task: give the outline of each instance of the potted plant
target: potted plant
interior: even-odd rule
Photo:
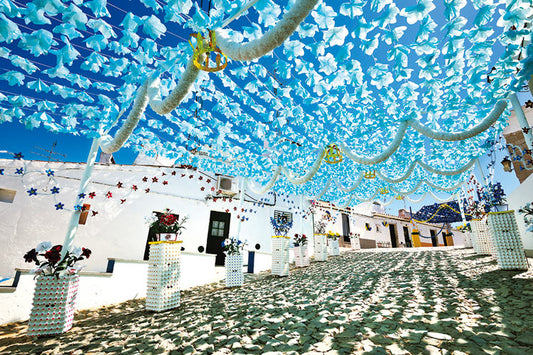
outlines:
[[[307,238],[305,234],[294,234],[294,247],[295,267],[302,267],[309,266],[309,259],[307,251]]]
[[[334,233],[330,230],[327,234],[328,244],[328,253],[333,256],[337,256],[340,255],[339,244],[338,238],[339,239],[340,238],[340,234],[338,233]]]
[[[24,256],[25,262],[34,263],[37,267],[32,271],[36,276],[36,283],[33,300],[33,305],[28,326],[28,335],[33,336],[56,334],[68,331],[72,326],[79,280],[78,272],[81,268],[76,262],[89,258],[91,254],[91,249],[74,247],[61,258],[62,245],[53,246],[51,242],[42,242],[35,248],[27,252]]]
[[[222,246],[226,255],[225,261],[226,281],[226,287],[242,286],[244,282],[244,277],[242,268],[243,262],[243,251],[247,243],[240,240],[236,238],[228,238],[222,242]]]
[[[170,209],[166,208],[164,213],[154,213],[148,221],[151,229],[155,232],[157,237],[157,241],[177,241],[180,234],[185,227],[184,224],[188,221],[188,216],[183,217],[180,221],[178,218]]]
[[[286,216],[282,215],[277,217],[271,217],[270,220],[272,226],[275,234],[272,238],[272,265],[271,274],[279,276],[288,276],[289,270],[289,243],[290,239],[287,235],[293,223]]]

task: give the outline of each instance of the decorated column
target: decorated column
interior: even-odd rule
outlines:
[[[486,219],[473,219],[471,222],[471,226],[473,231],[474,237],[473,241],[474,251],[478,254],[486,255],[490,255],[494,253],[493,247],[491,239],[490,232],[488,228]]]
[[[361,249],[360,242],[360,234],[358,233],[350,233],[350,241],[351,249],[354,250],[359,250]]]
[[[527,260],[525,256],[522,242],[515,217],[514,211],[506,211],[504,212],[490,212],[488,215],[488,225],[493,242],[498,266],[501,269],[507,269],[528,270],[528,265]]]
[[[332,256],[339,256],[340,254],[339,244],[339,240],[338,240],[340,236],[339,233],[337,233],[329,232],[326,237],[327,237],[328,250],[328,254]]]
[[[236,238],[229,238],[224,241],[222,245],[225,251],[223,252],[226,254],[225,261],[226,283],[226,287],[235,287],[244,285],[243,262],[243,251],[246,243]]]
[[[68,331],[72,326],[75,309],[75,303],[78,291],[79,277],[78,272],[80,268],[75,263],[91,256],[91,250],[84,248],[75,248],[65,251],[61,245],[52,246],[51,242],[44,242],[24,255],[25,261],[35,263],[37,268],[32,271],[36,274],[36,282],[33,299],[33,304],[28,325],[28,335],[34,336],[58,334]]]
[[[295,234],[294,243],[294,258],[296,267],[305,267],[310,265],[310,262],[308,254],[307,243],[307,238],[305,234]]]
[[[273,227],[275,235],[272,238],[272,265],[271,274],[279,276],[288,276],[289,272],[289,255],[290,239],[287,235],[292,226],[292,221],[288,219],[284,214],[279,216],[271,217],[271,223]]]
[[[180,306],[180,291],[179,287],[180,271],[181,241],[159,241],[157,242],[150,242],[149,261],[147,284],[146,309],[154,311],[162,311],[174,308]]]

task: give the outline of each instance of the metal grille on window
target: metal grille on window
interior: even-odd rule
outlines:
[[[286,218],[287,222],[292,222],[292,214],[291,212],[287,212],[275,210],[274,213],[274,218],[277,219],[280,217],[282,217]]]

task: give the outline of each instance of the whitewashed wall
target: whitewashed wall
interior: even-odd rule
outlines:
[[[389,227],[382,224],[385,221],[396,226],[396,230],[398,237],[398,247],[402,243],[406,246],[407,244],[404,236],[403,227],[407,227],[410,235],[413,228],[413,225],[407,221],[397,220],[394,216],[386,217],[388,216],[373,215],[376,206],[368,203],[359,205],[357,209],[357,213],[348,214],[350,222],[350,231],[354,233],[359,233],[363,239],[375,240],[378,243],[391,243],[391,239]],[[334,209],[328,209],[332,216],[336,217],[335,223],[329,221],[326,225],[326,231],[331,231],[342,235],[342,225],[341,212]],[[441,226],[418,223],[417,227],[422,236],[430,236],[430,230],[435,230],[435,234],[439,232]],[[462,234],[454,237],[454,244],[459,245],[464,245]],[[315,216],[315,220],[319,220],[325,213],[325,211],[318,209]],[[444,241],[442,232],[438,234],[438,242],[440,246],[444,246]],[[426,238],[421,238],[421,242],[430,244],[432,239]],[[367,222],[371,228],[371,230],[366,229]],[[326,207],[321,208],[326,210]]]
[[[518,210],[523,207],[529,202],[533,202],[533,175],[530,175],[524,182],[515,189],[512,193],[508,195],[507,200],[510,210],[515,210],[515,215],[522,240],[528,256],[533,256],[533,232],[526,231],[526,227],[524,221],[524,214],[519,213]]]
[[[85,203],[91,204],[91,209],[99,212],[95,217],[89,216],[85,225],[80,225],[74,245],[90,248],[94,253],[85,263],[87,271],[105,271],[108,258],[142,260],[149,229],[146,219],[155,211],[161,211],[167,207],[181,216],[190,216],[183,234],[185,252],[198,252],[199,245],[206,248],[210,214],[211,210],[223,212],[228,208],[231,215],[230,236],[236,236],[238,223],[236,216],[242,212],[233,210],[240,205],[237,199],[213,202],[204,200],[212,185],[216,188],[216,178],[212,175],[210,184],[205,183],[209,176],[203,175],[203,181],[198,180],[200,173],[186,170],[143,166],[97,165],[94,169],[92,181],[87,190],[96,192],[95,199],[85,198]],[[27,268],[32,266],[23,261],[23,255],[41,241],[47,240],[62,245],[71,213],[67,211],[56,211],[54,198],[50,195],[29,196],[26,190],[33,186],[37,188],[47,186],[47,180],[42,174],[48,167],[55,171],[55,181],[49,187],[56,185],[62,189],[56,199],[72,209],[84,165],[75,163],[60,163],[26,162],[28,171],[34,170],[42,173],[29,174],[24,180],[19,176],[9,176],[20,163],[4,159],[0,163],[0,168],[4,168],[6,175],[0,177],[0,188],[15,189],[17,193],[13,203],[0,202],[0,233],[3,244],[9,246],[0,250],[0,277],[13,277],[15,268]],[[275,210],[294,212],[301,199],[295,196],[278,196],[275,206],[258,207],[249,202],[242,204],[245,209],[254,209],[256,213],[244,213],[249,220],[242,223],[241,239],[247,239],[251,251],[258,242],[262,252],[271,252],[270,240],[273,233],[269,221]],[[294,216],[294,225],[289,235],[301,231],[312,236],[311,219],[304,220],[301,227],[301,215]],[[132,184],[138,185],[139,191],[131,191]],[[109,191],[114,195],[111,199],[103,196]],[[158,177],[158,183],[152,183],[152,177]],[[116,186],[119,181],[123,183],[124,189]],[[265,196],[268,202],[272,202],[274,198]],[[162,180],[167,180],[169,185],[162,185]],[[150,188],[150,193],[145,193],[144,188]],[[176,176],[170,175],[173,170],[177,172]],[[146,175],[148,182],[141,182]],[[205,191],[200,190],[201,185],[205,187]],[[162,171],[168,175],[162,176]]]

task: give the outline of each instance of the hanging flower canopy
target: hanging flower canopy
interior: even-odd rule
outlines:
[[[389,197],[438,191],[457,192],[476,159],[490,147],[483,143],[500,135],[505,124],[509,96],[520,90],[533,75],[533,48],[531,44],[533,10],[531,1],[460,0],[430,1],[359,0],[355,1],[311,0],[214,0],[208,1],[174,0],[95,0],[87,1],[35,0],[31,2],[0,0],[0,55],[1,59],[0,122],[18,121],[30,129],[41,126],[51,131],[98,138],[101,150],[112,153],[123,147],[165,157],[211,171],[247,177],[252,191],[263,192],[273,187],[348,204],[373,199],[386,189]],[[368,171],[376,171],[376,179],[363,178]],[[323,163],[333,155],[335,164]],[[334,155],[327,147],[335,145]]]

